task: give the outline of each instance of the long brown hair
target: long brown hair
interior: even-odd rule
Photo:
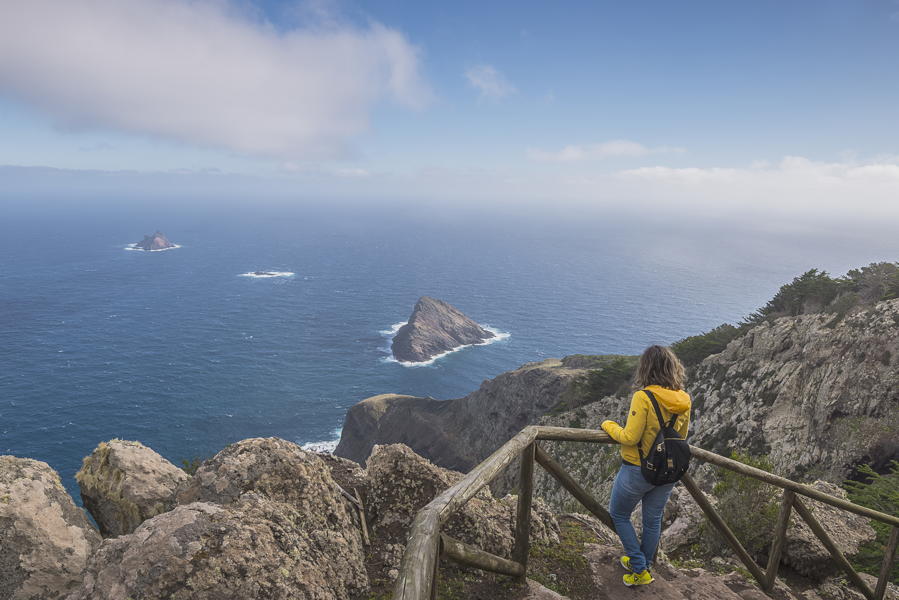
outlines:
[[[650,385],[655,385],[674,390],[683,390],[685,381],[685,371],[682,363],[668,347],[654,345],[647,348],[641,355],[635,377],[635,383],[640,389]]]

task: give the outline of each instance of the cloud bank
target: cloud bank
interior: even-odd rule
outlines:
[[[471,67],[465,71],[465,76],[471,86],[477,90],[482,98],[496,101],[513,94],[518,90],[498,71],[491,65],[483,64]]]
[[[590,160],[599,160],[616,157],[643,157],[651,154],[666,153],[683,153],[685,149],[673,147],[661,147],[651,148],[630,140],[613,140],[601,143],[582,145],[568,145],[557,151],[551,151],[534,148],[528,149],[527,154],[530,159],[545,162],[572,162]]]
[[[30,0],[0,3],[0,93],[15,97],[52,115],[61,127],[112,129],[256,155],[296,159],[337,157],[352,139],[367,128],[370,110],[385,97],[410,108],[422,107],[430,96],[421,76],[418,51],[400,32],[376,23],[363,28],[337,25],[282,31],[265,22],[248,17],[223,0],[77,0]]]

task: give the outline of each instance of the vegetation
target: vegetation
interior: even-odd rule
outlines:
[[[771,533],[775,526],[779,510],[778,493],[775,487],[750,477],[743,476],[727,469],[719,469],[719,478],[713,489],[713,493],[718,499],[717,510],[747,551],[757,560],[766,557],[771,541]],[[702,532],[702,541],[698,552],[708,557],[717,556],[730,551],[726,542],[716,529],[705,522]],[[755,457],[734,452],[731,458],[745,464],[767,471],[771,471],[772,465],[766,456]]]
[[[861,481],[847,481],[844,485],[851,501],[887,514],[899,515],[899,462],[893,460],[887,474],[880,474],[867,464],[859,468],[859,473],[865,478]],[[879,571],[890,533],[891,526],[871,520],[871,524],[877,535],[875,540],[863,546],[853,560],[854,567],[858,570],[877,576]],[[899,565],[894,564],[891,576],[892,583],[899,585]]]
[[[722,351],[729,342],[743,334],[751,327],[775,318],[805,314],[828,313],[836,315],[828,325],[833,326],[847,314],[859,307],[871,305],[882,300],[899,298],[899,263],[882,262],[851,270],[841,277],[832,277],[825,271],[811,269],[781,287],[772,299],[764,306],[735,325],[725,323],[703,334],[687,337],[672,344],[672,348],[687,366],[698,364],[706,357]]]
[[[563,358],[563,365],[569,368],[589,369],[588,373],[576,381],[563,396],[558,405],[554,408],[553,413],[558,413],[573,409],[595,401],[607,396],[623,393],[630,386],[636,368],[638,357],[623,355],[573,355]]]
[[[194,457],[191,459],[184,459],[180,462],[182,463],[181,468],[189,475],[193,476],[197,471],[204,461],[205,460],[199,457]]]

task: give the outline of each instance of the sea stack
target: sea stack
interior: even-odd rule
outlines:
[[[163,250],[176,247],[163,233],[157,230],[153,235],[146,235],[142,241],[135,243],[133,247],[137,249],[141,249],[147,251],[152,251]]]
[[[464,345],[480,344],[494,337],[494,333],[486,330],[450,304],[430,297],[421,297],[416,304],[408,322],[399,329],[392,342],[391,348],[394,358],[403,362],[426,362],[439,355]]]

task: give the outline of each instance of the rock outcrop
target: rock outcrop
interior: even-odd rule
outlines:
[[[828,551],[801,518],[794,514],[787,532],[782,561],[796,571],[813,579],[820,580],[841,572],[832,559]],[[803,503],[809,508],[821,525],[843,554],[850,559],[856,555],[862,545],[875,539],[875,532],[869,523],[868,519],[810,499],[802,499]],[[821,491],[847,500],[847,493],[837,485],[822,481],[816,481],[812,485]]]
[[[349,548],[340,532],[342,527],[353,530],[350,522],[336,522],[323,529],[318,515],[292,510],[259,494],[249,492],[236,504],[225,506],[203,502],[185,504],[145,522],[132,534],[106,540],[91,560],[83,584],[68,600],[148,600],[162,598],[174,600],[248,600],[262,598],[276,600],[301,598],[313,600],[345,600],[365,592],[367,579],[361,565],[362,557],[357,548]]]
[[[394,358],[403,362],[426,362],[436,356],[465,345],[480,344],[496,335],[483,328],[474,321],[446,302],[425,296],[418,300],[407,323],[400,328],[393,338],[391,348]]]
[[[851,475],[854,466],[868,462],[880,470],[899,454],[899,299],[882,302],[841,319],[833,314],[786,317],[762,323],[730,343],[722,353],[708,357],[690,374],[689,390],[694,398],[695,427],[690,443],[727,455],[733,450],[768,455],[776,472],[793,479],[840,482]]]
[[[584,403],[592,394],[586,382],[591,370],[567,359],[553,359],[528,364],[483,383],[478,390],[462,398],[446,401],[391,394],[380,395],[362,401],[349,409],[335,454],[363,463],[375,444],[405,443],[417,453],[442,467],[462,471],[468,471],[525,426],[534,423],[544,414],[560,405]]]
[[[140,249],[146,251],[154,251],[163,250],[176,247],[163,233],[157,230],[153,235],[145,235],[144,239],[135,243],[132,247],[136,249]]]
[[[396,545],[385,561],[392,569],[398,566],[409,528],[417,512],[441,492],[459,481],[463,474],[438,467],[411,451],[407,446],[397,444],[385,446],[376,446],[366,465],[367,482],[366,509],[376,538]],[[501,556],[509,556],[512,548],[517,497],[511,495],[497,500],[486,487],[480,492],[449,520],[442,530],[452,537]],[[531,535],[534,542],[558,542],[558,526],[554,518],[538,498],[532,509]]]
[[[103,536],[108,537],[130,533],[145,520],[172,509],[175,504],[175,493],[178,487],[190,478],[187,474],[154,451],[139,442],[114,439],[99,444],[92,454],[85,458],[81,468],[76,475],[84,505],[95,519]]]
[[[132,534],[105,541],[90,563],[84,583],[72,600],[109,600],[155,598],[211,600],[226,597],[238,600],[251,598],[341,600],[361,595],[368,587],[361,533],[351,505],[342,495],[323,460],[294,444],[278,438],[254,438],[232,444],[202,465],[191,480],[184,482],[176,497],[183,505],[144,522]]]
[[[90,556],[100,543],[100,535],[89,522],[83,511],[76,507],[62,485],[58,474],[44,462],[10,456],[0,456],[0,600],[51,600],[63,598],[79,584]]]

